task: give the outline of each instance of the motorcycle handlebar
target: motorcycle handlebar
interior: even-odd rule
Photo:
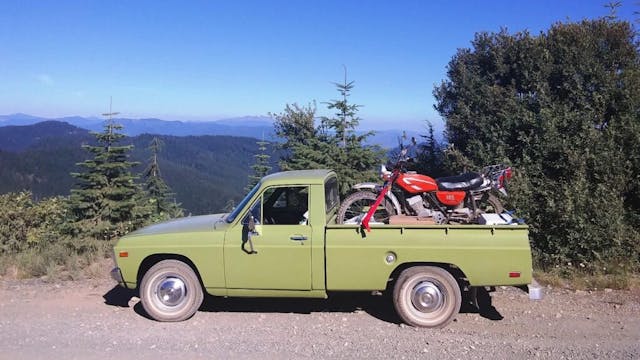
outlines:
[[[387,168],[394,169],[398,168],[403,169],[406,165],[410,165],[415,163],[415,159],[411,157],[405,157],[407,158],[400,159],[395,162],[396,163],[388,162],[386,165]]]

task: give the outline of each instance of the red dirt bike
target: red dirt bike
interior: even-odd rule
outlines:
[[[423,219],[429,219],[431,223],[439,224],[460,223],[464,224],[477,223],[481,214],[489,213],[502,214],[505,208],[493,192],[499,192],[506,196],[506,183],[512,176],[512,168],[501,165],[486,166],[480,173],[470,172],[454,176],[434,179],[428,176],[406,171],[406,165],[408,161],[406,148],[402,148],[399,156],[391,171],[387,170],[386,166],[381,166],[381,176],[384,181],[382,186],[375,183],[362,183],[352,186],[356,191],[344,199],[337,213],[337,223],[342,224],[359,224],[368,230],[370,221],[377,223],[388,223],[392,215],[408,215]]]

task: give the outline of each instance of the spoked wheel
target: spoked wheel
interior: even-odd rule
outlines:
[[[435,328],[443,327],[453,320],[459,311],[461,304],[461,292],[458,283],[450,273],[442,268],[429,266],[418,266],[404,270],[399,277],[395,285],[393,293],[393,300],[396,311],[403,321],[412,326]]]
[[[144,276],[141,283],[140,290],[142,305],[149,316],[158,321],[181,321],[193,316],[203,302],[203,293],[201,285],[198,278],[189,265],[177,260],[165,260],[159,262],[150,268]]]
[[[337,214],[337,224],[360,224],[362,220],[376,200],[377,195],[371,192],[365,191],[360,191],[352,194],[345,198],[340,207]],[[370,223],[388,223],[390,216],[395,214],[393,207],[389,200],[385,198],[380,204],[373,215]]]
[[[481,213],[491,213],[500,214],[504,212],[504,207],[501,202],[496,196],[492,194],[488,194],[487,198],[482,200],[478,206]]]

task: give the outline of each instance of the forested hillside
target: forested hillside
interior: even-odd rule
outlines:
[[[231,201],[238,201],[244,194],[244,190],[255,154],[258,150],[257,140],[252,138],[225,136],[158,136],[164,144],[159,154],[160,173],[176,195],[176,200],[183,205],[186,214],[201,214],[221,211]],[[31,190],[36,198],[41,198],[56,195],[68,195],[76,181],[69,173],[79,170],[76,164],[86,159],[89,155],[80,145],[84,143],[93,143],[94,137],[87,131],[62,122],[50,121],[33,125],[0,127],[0,193]],[[132,160],[141,162],[135,171],[142,172],[149,160],[151,153],[148,148],[154,136],[146,134],[125,139],[124,144],[133,144]],[[270,154],[274,151],[270,145],[266,151]],[[277,160],[278,156],[274,155],[272,159]]]

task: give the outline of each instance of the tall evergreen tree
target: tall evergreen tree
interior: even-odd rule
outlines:
[[[347,81],[346,70],[343,83],[334,83],[342,98],[327,103],[327,109],[336,111],[333,117],[321,117],[321,129],[326,132],[332,161],[331,166],[339,174],[339,185],[341,194],[347,194],[350,190],[352,185],[359,182],[375,180],[377,176],[377,167],[382,162],[383,152],[378,146],[371,146],[365,145],[366,139],[374,134],[373,130],[359,134],[356,131],[361,120],[358,116],[358,111],[361,105],[350,103],[349,98],[354,87],[354,81]]]
[[[152,217],[154,221],[164,220],[177,217],[183,216],[183,211],[179,204],[175,201],[175,197],[170,188],[161,177],[158,156],[162,146],[162,142],[158,137],[154,137],[148,147],[152,154],[149,164],[144,173],[144,185],[152,210]]]
[[[341,99],[337,99],[326,103],[329,110],[335,110],[336,112],[333,118],[326,117],[322,117],[322,126],[326,129],[332,130],[335,134],[334,140],[338,142],[341,147],[346,148],[348,138],[353,136],[359,124],[360,118],[356,115],[361,105],[350,103],[348,99],[354,86],[354,81],[347,82],[346,69],[345,70],[345,77],[343,83],[334,83],[341,96]],[[373,134],[372,131],[364,135],[363,139]]]
[[[270,155],[266,153],[268,143],[264,139],[257,142],[258,148],[258,153],[254,155],[255,163],[251,166],[252,170],[252,174],[249,175],[249,180],[247,185],[244,190],[248,191],[251,190],[264,176],[268,174],[272,167],[269,164],[270,159]]]
[[[348,82],[345,75],[344,83],[335,83],[342,99],[327,102],[328,109],[337,111],[333,117],[322,117],[320,125],[314,127],[315,113],[315,105],[310,105],[306,107],[292,106],[287,105],[283,114],[274,115],[276,135],[286,140],[282,145],[286,152],[285,156],[281,160],[281,166],[284,170],[329,168],[334,170],[338,173],[340,191],[343,195],[349,192],[353,184],[364,181],[375,180],[377,173],[377,166],[382,160],[382,151],[376,146],[364,145],[365,140],[374,133],[370,131],[360,135],[356,133],[360,118],[356,115],[360,105],[350,103],[349,98],[355,82]]]
[[[122,126],[109,119],[104,126],[104,131],[99,133],[93,132],[98,145],[83,145],[83,148],[93,155],[93,158],[77,164],[86,171],[70,174],[78,180],[77,188],[71,190],[70,205],[73,214],[76,220],[73,227],[74,232],[81,235],[87,235],[100,239],[109,240],[127,233],[144,223],[148,215],[142,205],[143,197],[143,192],[136,182],[136,177],[131,173],[131,169],[140,163],[129,161],[129,154],[133,146],[129,145],[122,146],[117,144],[125,137],[118,131],[122,130]]]
[[[441,144],[436,140],[433,124],[427,121],[428,129],[428,135],[421,135],[424,139],[424,143],[420,144],[417,153],[417,163],[416,170],[420,173],[428,175],[432,177],[439,177],[449,174],[445,168],[443,158],[443,149]]]

